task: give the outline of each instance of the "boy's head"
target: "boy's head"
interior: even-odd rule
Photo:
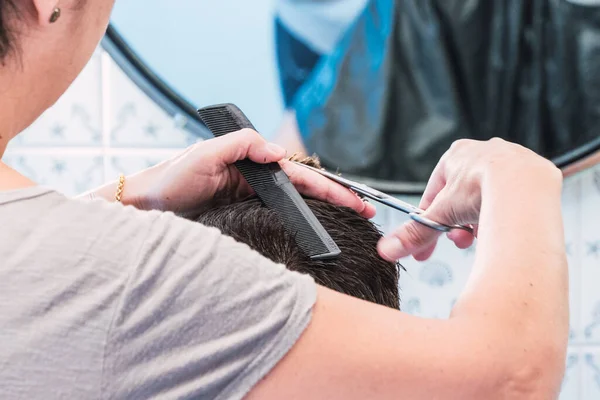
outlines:
[[[327,260],[313,260],[306,256],[297,245],[293,237],[285,229],[278,216],[271,210],[267,208],[256,197],[245,201],[206,211],[196,219],[200,223],[220,229],[223,233],[245,244],[275,262],[286,265],[288,269],[308,274],[319,284],[342,293],[393,308],[399,308],[399,299],[398,284],[399,272],[398,265],[384,260],[378,256],[376,245],[382,234],[371,222],[350,209],[333,205],[318,200],[306,199],[308,205],[315,215],[337,244],[342,253],[337,259]]]

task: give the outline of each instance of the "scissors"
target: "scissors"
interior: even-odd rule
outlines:
[[[440,232],[449,232],[456,229],[463,230],[473,234],[473,228],[465,225],[447,225],[439,223],[422,216],[423,210],[410,204],[400,200],[392,196],[372,188],[366,185],[350,180],[324,170],[318,169],[299,162],[293,161],[295,164],[311,170],[336,182],[363,196],[405,213],[413,220],[422,225]]]

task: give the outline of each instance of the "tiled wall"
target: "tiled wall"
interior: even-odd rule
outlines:
[[[117,177],[120,172],[131,173],[151,165],[171,155],[196,140],[140,91],[102,50],[98,50],[83,74],[60,101],[12,144],[6,156],[8,163],[35,180],[70,195],[80,193]],[[569,255],[571,282],[571,344],[561,399],[576,400],[600,400],[600,166],[567,179],[563,196],[566,238]],[[462,251],[452,247],[448,241],[443,241],[430,261],[420,264],[409,260],[405,262],[408,272],[400,279],[404,311],[423,316],[442,318],[448,315],[457,296],[467,279],[474,257],[474,249]],[[381,208],[377,221],[386,231],[406,220],[402,214]]]
[[[182,148],[195,142],[196,138],[180,126],[180,120],[174,119],[149,100],[143,92],[135,86],[104,51],[98,50],[84,71],[61,99],[25,132],[12,141],[6,156],[6,161],[35,180],[70,195],[75,195],[109,180],[115,180],[120,172],[130,173],[153,164],[172,155]]]

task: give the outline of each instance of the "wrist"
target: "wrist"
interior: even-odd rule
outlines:
[[[151,205],[152,203],[148,191],[149,186],[146,174],[146,170],[145,170],[132,175],[126,176],[122,194],[121,203],[124,205],[129,205],[141,210],[148,210],[152,209]],[[115,194],[118,189],[118,180],[114,185]]]
[[[482,196],[485,197],[502,193],[510,195],[514,197],[524,196],[528,193],[552,193],[560,195],[562,188],[563,176],[561,170],[548,160],[541,157],[536,157],[535,159],[517,160],[491,160],[488,165],[481,178],[481,188]]]

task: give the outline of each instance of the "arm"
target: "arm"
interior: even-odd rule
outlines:
[[[478,251],[471,280],[448,320],[421,319],[359,301],[321,288],[311,324],[294,348],[250,394],[249,399],[343,398],[348,399],[386,398],[429,399],[435,398],[488,399],[553,398],[557,396],[563,372],[568,330],[567,274],[560,203],[561,176],[559,171],[545,163],[534,163],[531,169],[496,167],[483,178]]]
[[[364,202],[349,190],[316,173],[285,160],[286,151],[279,146],[267,142],[256,132],[249,130],[242,130],[217,138],[211,139],[195,144],[171,159],[126,178],[121,202],[126,205],[132,205],[139,209],[169,211],[186,215],[192,215],[204,209],[241,200],[252,194],[252,190],[233,164],[237,161],[247,158],[258,163],[278,162],[299,191],[306,196],[351,208],[367,218],[372,218],[375,214],[375,207]],[[83,198],[101,198],[111,202],[115,201],[118,183],[114,181],[78,197]]]
[[[148,185],[144,185],[144,181],[148,184],[148,180],[143,177],[151,174],[152,168],[133,175],[126,177],[125,186],[122,195],[121,203],[125,205],[131,205],[139,209],[143,209],[144,207],[140,194],[147,190]],[[99,198],[109,202],[115,202],[118,185],[118,180],[114,180],[100,187],[77,196],[80,199],[94,199]]]

